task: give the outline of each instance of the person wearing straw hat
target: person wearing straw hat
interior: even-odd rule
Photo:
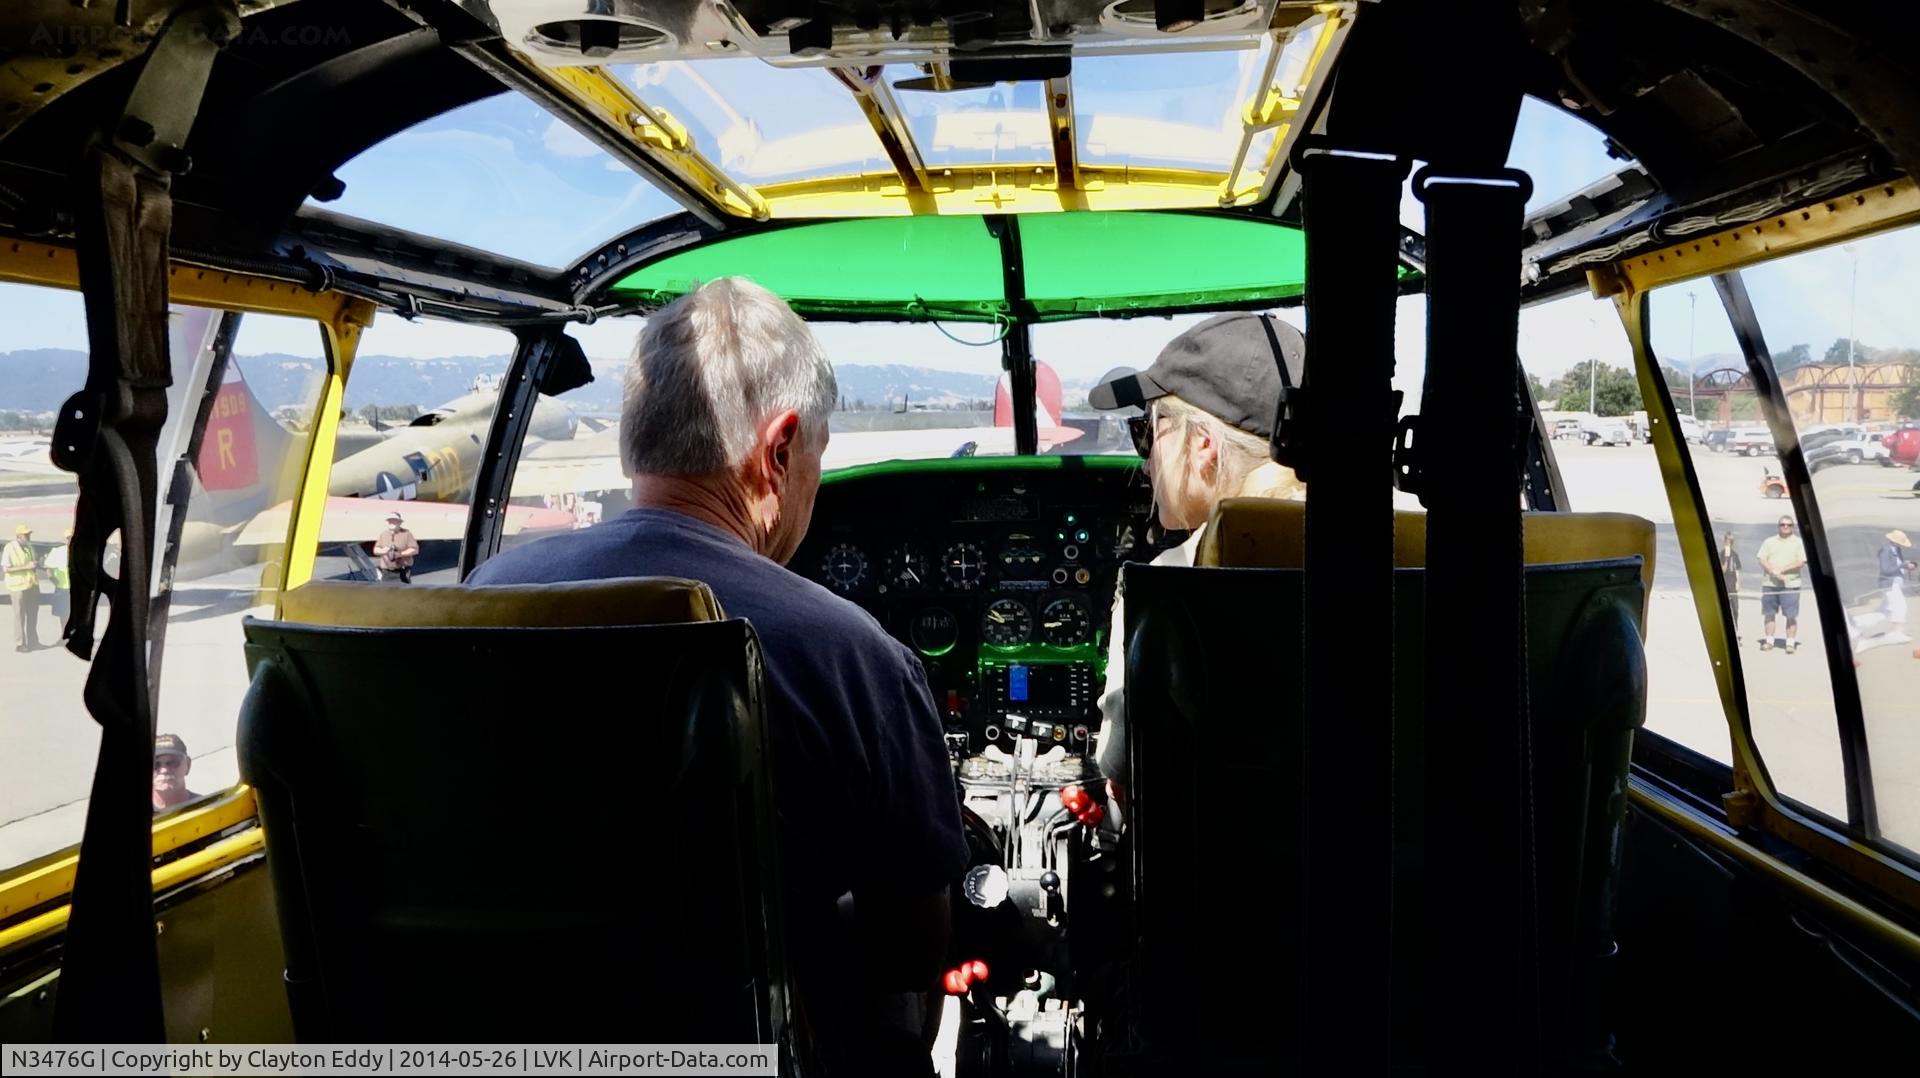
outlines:
[[[4,570],[5,585],[12,607],[17,652],[29,652],[40,647],[37,638],[37,618],[39,602],[38,571],[40,567],[36,551],[31,541],[32,530],[29,525],[21,524],[16,527],[14,537],[0,552],[0,569]]]
[[[1903,530],[1895,529],[1886,533],[1884,542],[1878,553],[1879,571],[1879,587],[1883,593],[1883,606],[1889,626],[1886,636],[1890,641],[1899,642],[1910,639],[1905,631],[1907,605],[1904,590],[1907,574],[1917,566],[1909,556],[1913,542]]]

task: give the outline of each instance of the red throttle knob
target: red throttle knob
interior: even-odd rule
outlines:
[[[1077,816],[1084,814],[1093,803],[1092,798],[1083,787],[1076,785],[1067,785],[1061,789],[1060,794],[1062,802],[1068,810]]]

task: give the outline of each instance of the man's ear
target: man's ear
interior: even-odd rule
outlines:
[[[776,495],[782,492],[795,457],[800,448],[800,421],[796,411],[786,410],[770,418],[763,428],[761,439],[763,450],[763,465],[769,485]]]

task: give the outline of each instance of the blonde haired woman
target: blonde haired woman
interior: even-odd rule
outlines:
[[[1144,473],[1153,489],[1157,516],[1162,527],[1192,532],[1187,541],[1153,558],[1155,565],[1191,565],[1208,519],[1221,500],[1236,497],[1305,498],[1304,486],[1291,470],[1271,460],[1269,445],[1283,388],[1300,385],[1304,372],[1305,342],[1299,331],[1269,315],[1235,313],[1213,317],[1179,335],[1164,348],[1147,371],[1108,378],[1089,393],[1090,404],[1099,409],[1143,408],[1144,414],[1129,419],[1136,448],[1145,459]],[[1113,797],[1123,806],[1129,776],[1124,729],[1124,668],[1122,599],[1116,594],[1111,624],[1099,763]]]

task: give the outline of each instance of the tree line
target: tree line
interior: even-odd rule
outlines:
[[[1601,416],[1623,416],[1645,408],[1637,377],[1630,368],[1610,366],[1594,359],[1580,361],[1548,383],[1529,371],[1526,376],[1535,400],[1556,402],[1559,411],[1589,411]],[[1898,416],[1920,419],[1920,348],[1879,348],[1842,337],[1837,339],[1816,358],[1810,345],[1803,343],[1772,353],[1773,368],[1782,376],[1807,365],[1827,368],[1847,366],[1850,352],[1855,365],[1903,365],[1903,388],[1893,396],[1893,409]],[[1671,364],[1662,364],[1662,375],[1676,404],[1684,412],[1690,374]],[[1731,404],[1734,419],[1751,418],[1758,414],[1754,401],[1736,398]]]

